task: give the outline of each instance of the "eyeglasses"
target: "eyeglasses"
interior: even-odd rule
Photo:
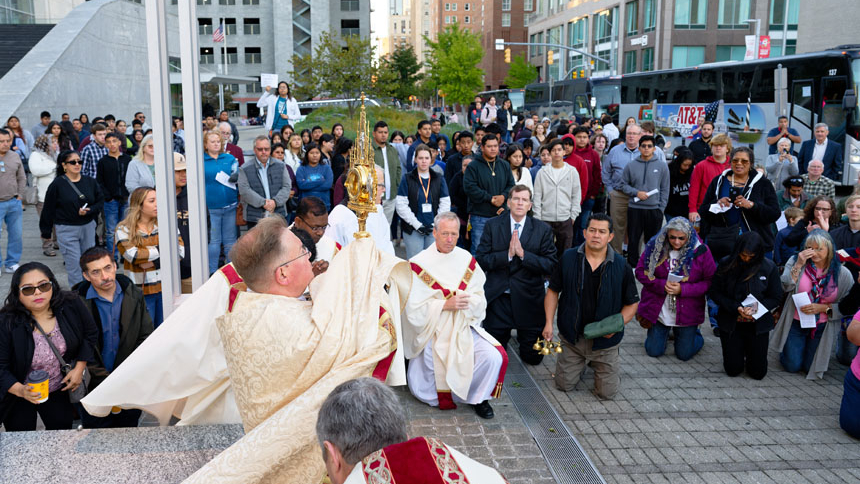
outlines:
[[[327,224],[319,226],[313,226],[308,223],[307,220],[302,217],[299,216],[298,219],[301,219],[304,224],[311,230],[315,232],[324,232],[329,226],[329,224]]]
[[[77,159],[78,160],[72,159],[74,160],[68,160],[63,164],[74,165],[81,165],[83,164],[81,160]]]
[[[52,290],[52,284],[49,280],[36,286],[23,286],[19,288],[19,293],[26,296],[30,296],[34,295],[37,289],[43,294]]]
[[[302,248],[300,255],[292,259],[291,259],[280,265],[275,269],[277,269],[288,266],[291,263],[304,257],[309,255],[310,253],[303,245]]]
[[[643,148],[648,149],[653,149],[654,147],[654,145],[650,144],[643,144],[638,147],[641,149]]]

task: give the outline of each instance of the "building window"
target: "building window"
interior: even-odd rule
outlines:
[[[464,16],[464,24],[470,24],[470,16],[466,15],[468,16]]]
[[[244,26],[244,34],[249,35],[256,35],[260,34],[260,18],[246,18],[243,20]]]
[[[510,27],[511,25],[511,14],[509,13],[502,13],[501,20],[501,26],[504,27]]]
[[[235,5],[235,0],[219,0],[219,5]]]
[[[705,46],[673,46],[672,55],[672,68],[680,68],[697,66],[704,63]]]
[[[261,55],[261,48],[257,47],[245,47],[245,64],[259,64],[262,62]]]
[[[470,11],[470,3],[465,3],[464,6],[464,10],[466,11]]]
[[[585,46],[588,38],[587,29],[588,24],[586,16],[572,21],[568,25],[568,45],[572,47],[580,47]]]
[[[560,44],[562,40],[561,37],[562,31],[562,27],[558,26],[547,31],[547,43],[556,44]]]
[[[524,11],[529,12],[531,12],[534,8],[533,4],[533,0],[524,0]]]
[[[650,71],[654,70],[654,47],[642,49],[642,71]]]
[[[450,8],[450,3],[445,3],[445,11],[450,11],[451,7]]]
[[[212,5],[212,0],[197,0],[197,5]]]
[[[214,64],[214,49],[210,47],[206,47],[204,48],[200,48],[200,64]]]
[[[352,35],[360,35],[360,20],[356,19],[342,19],[341,22],[341,36],[344,37]]]
[[[511,9],[511,0],[502,0],[502,11],[510,11]]]
[[[608,70],[610,67],[609,63],[607,62],[595,60],[594,69],[596,71]],[[603,59],[610,60],[611,54],[611,50],[603,50],[595,52],[596,56]]]
[[[530,15],[529,14],[525,14],[523,17],[523,25],[524,27],[528,27],[529,25],[529,19]]]
[[[733,60],[741,61],[744,60],[746,49],[744,45],[733,46],[727,45],[718,45],[716,48],[716,56],[715,60],[718,62]]]
[[[200,35],[211,35],[213,32],[212,18],[198,18],[198,31]]]
[[[719,0],[718,21],[718,28],[732,28],[745,29],[749,27],[747,21],[750,17],[752,2],[749,0]]]
[[[638,0],[628,2],[625,6],[626,30],[626,34],[630,36],[638,34],[638,27],[639,21],[638,10],[639,4]]]
[[[340,3],[341,11],[359,11],[359,0],[341,0]]]
[[[237,31],[236,18],[224,18],[225,26],[225,35],[236,35]]]
[[[674,15],[674,28],[679,29],[704,29],[707,25],[707,14],[708,0],[676,0]]]
[[[612,37],[612,29],[614,21],[614,16],[613,14],[614,10],[604,10],[594,16],[594,40],[596,44],[610,41]]]
[[[457,11],[458,9],[458,5],[457,3],[453,3],[452,6],[452,11]]]
[[[624,53],[624,62],[623,73],[631,73],[636,71],[637,51],[628,51]]]
[[[644,0],[643,13],[644,26],[643,27],[643,32],[647,32],[654,31],[656,27],[656,0]]]
[[[798,25],[800,0],[774,0],[771,2],[770,19],[770,29],[781,29],[784,23],[786,3],[788,1],[788,30],[796,30]]]
[[[249,83],[245,85],[245,92],[248,93],[259,93],[263,91],[263,89],[259,81],[257,82]]]
[[[233,65],[238,64],[238,49],[235,47],[227,47],[226,50],[226,62],[229,66],[231,64]],[[220,50],[222,60],[225,59],[225,49],[223,46]]]
[[[259,5],[259,0],[243,0],[243,5]]]
[[[235,84],[224,84],[224,90],[226,91],[230,91],[236,93],[240,92],[239,91],[239,84],[233,83]]]
[[[405,20],[401,20],[401,33],[406,33],[406,22]],[[396,26],[395,29],[396,31]]]

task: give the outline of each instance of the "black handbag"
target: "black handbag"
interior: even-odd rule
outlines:
[[[78,403],[86,396],[88,387],[91,380],[91,376],[87,367],[85,367],[82,376],[82,382],[76,389],[69,391],[69,398],[71,403]],[[45,338],[59,362],[61,367],[61,372],[64,377],[73,370],[72,366],[65,362],[58,350],[52,341],[37,322],[34,322],[34,325]]]

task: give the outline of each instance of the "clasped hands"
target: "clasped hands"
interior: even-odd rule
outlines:
[[[680,282],[673,282],[667,281],[664,287],[665,292],[670,295],[678,295],[681,293],[681,289]]]
[[[508,254],[509,260],[516,256],[522,259],[524,256],[524,250],[519,239],[518,232],[514,232],[511,239],[509,246]]]

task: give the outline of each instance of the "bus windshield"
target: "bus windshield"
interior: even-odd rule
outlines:
[[[522,112],[524,105],[524,94],[522,90],[516,90],[508,93],[508,97],[511,101],[513,110],[518,113]]]
[[[592,95],[596,102],[594,105],[593,116],[598,119],[602,114],[606,113],[613,117],[614,122],[617,124],[618,120],[618,113],[621,101],[620,92],[620,85],[616,83],[608,83],[601,85],[595,85],[592,90]]]
[[[855,93],[855,98],[859,101],[855,107],[854,105],[853,113],[849,120],[849,125],[860,125],[860,96],[857,95],[860,94],[860,58],[852,60],[852,78],[851,87]]]

